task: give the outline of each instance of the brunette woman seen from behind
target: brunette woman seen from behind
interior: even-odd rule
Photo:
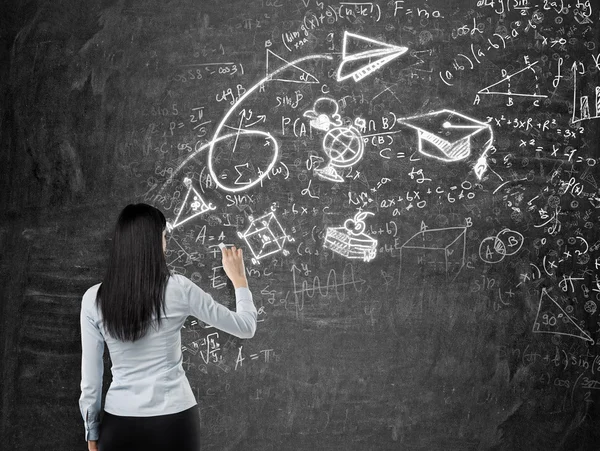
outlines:
[[[83,296],[81,311],[82,368],[80,408],[85,424],[85,434],[89,450],[111,451],[118,450],[135,450],[196,451],[200,449],[199,416],[196,400],[182,366],[181,329],[189,314],[200,320],[223,331],[241,338],[250,338],[255,334],[257,313],[245,274],[242,250],[234,247],[222,249],[222,265],[235,289],[236,311],[229,310],[184,276],[170,274],[165,260],[166,240],[166,220],[161,211],[147,204],[126,205],[119,217],[114,232],[106,274],[101,284],[93,285]],[[100,424],[104,343],[110,352],[112,380],[105,399],[103,418]]]

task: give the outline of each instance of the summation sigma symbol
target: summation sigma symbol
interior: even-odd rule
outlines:
[[[286,241],[294,242],[294,238],[287,235],[280,223],[276,218],[274,208],[270,212],[258,218],[249,217],[251,222],[248,228],[245,232],[237,232],[240,238],[244,239],[253,256],[252,261],[255,264],[259,264],[261,259],[280,252],[287,256],[290,253],[284,247]]]
[[[351,219],[347,219],[342,227],[327,228],[324,243],[324,247],[350,259],[361,259],[366,262],[373,260],[377,252],[377,241],[365,233],[366,227],[365,218],[374,214],[369,212],[359,212]]]
[[[186,177],[183,181],[184,184],[188,189],[181,205],[178,210],[175,220],[171,223],[167,223],[167,227],[168,231],[180,226],[194,218],[200,215],[216,208],[210,203],[205,202],[201,195],[193,186],[191,179]],[[191,195],[193,199],[189,199]]]
[[[316,100],[313,105],[313,109],[304,112],[304,116],[310,119],[310,124],[313,128],[321,130],[326,132],[322,142],[322,148],[324,152],[329,158],[328,164],[323,168],[317,168],[314,172],[320,178],[334,182],[344,182],[343,177],[337,172],[336,168],[344,168],[352,166],[362,159],[364,151],[364,144],[363,139],[359,131],[353,126],[343,126],[339,112],[337,102],[333,98],[324,97]]]

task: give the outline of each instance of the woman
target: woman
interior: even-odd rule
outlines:
[[[116,450],[199,450],[199,415],[194,396],[182,366],[181,329],[188,315],[192,315],[203,321],[228,333],[243,338],[250,338],[255,334],[257,313],[246,280],[242,250],[234,247],[221,249],[223,269],[235,287],[236,313],[214,301],[212,297],[185,277],[169,274],[164,253],[166,249],[165,217],[158,209],[145,204],[125,206],[118,219],[114,233],[107,270],[103,282],[90,288],[83,296],[81,311],[82,369],[80,408],[84,420],[89,450],[111,451]],[[104,342],[108,346],[112,364],[112,381],[105,400],[103,421],[100,425]]]

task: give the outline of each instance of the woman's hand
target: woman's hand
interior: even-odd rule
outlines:
[[[243,259],[243,253],[242,249],[238,249],[234,246],[229,248],[223,247],[221,248],[222,254],[222,261],[224,270],[226,274],[232,282],[235,288],[248,287]]]
[[[88,443],[88,451],[97,451],[98,449],[98,441],[96,440],[89,440]]]

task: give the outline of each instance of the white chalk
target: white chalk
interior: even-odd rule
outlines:
[[[221,250],[225,249],[226,247],[226,245],[224,243],[220,242],[219,245],[218,245]]]

